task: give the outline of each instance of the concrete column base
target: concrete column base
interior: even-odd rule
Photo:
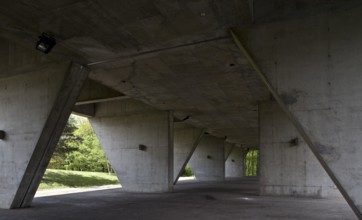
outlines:
[[[30,206],[33,198],[51,157],[83,84],[88,74],[78,65],[71,65],[70,62],[51,62],[38,66],[33,64],[32,71],[27,72],[14,76],[0,79],[0,130],[5,132],[4,140],[0,140],[0,208],[20,208]],[[30,54],[28,59],[34,59]]]
[[[233,178],[236,177],[243,177],[244,175],[244,153],[242,148],[240,147],[234,147],[225,162],[225,177]]]
[[[201,140],[193,155],[190,160],[190,168],[194,171],[196,179],[200,181],[223,181],[225,178],[225,167],[224,146],[224,142],[225,142],[223,138],[217,138],[209,135],[205,135]]]
[[[128,99],[124,100],[97,104],[96,109],[96,117],[89,119],[110,162],[118,177],[124,190],[132,192],[170,192],[173,188],[173,133],[171,127],[173,127],[173,119],[167,111],[158,111],[140,102]]]
[[[175,123],[174,136],[174,183],[176,183],[179,177],[186,166],[197,147],[204,133],[204,129],[197,128],[186,125],[183,123]]]
[[[268,103],[264,103],[260,105],[260,144],[260,195],[293,196],[302,196],[323,198],[330,197],[341,196],[339,192],[325,171],[310,150],[306,144],[298,134],[296,130],[289,120],[285,116],[276,103],[272,102]]]

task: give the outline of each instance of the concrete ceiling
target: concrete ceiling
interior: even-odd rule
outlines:
[[[0,4],[0,34],[29,48],[33,48],[39,34],[43,32],[54,33],[58,43],[49,56],[59,57],[69,59],[85,64],[92,70],[90,78],[131,98],[140,100],[162,110],[174,110],[177,118],[182,119],[189,116],[187,123],[206,128],[208,132],[220,137],[227,137],[228,141],[251,147],[258,147],[258,102],[270,99],[270,95],[232,41],[228,33],[229,27],[249,27],[255,19],[255,14],[260,14],[263,19],[271,12],[267,10],[256,11],[252,6],[261,5],[263,1],[235,0],[110,0],[2,0]],[[314,5],[313,1],[303,1],[307,4]],[[296,4],[302,1],[292,1]]]

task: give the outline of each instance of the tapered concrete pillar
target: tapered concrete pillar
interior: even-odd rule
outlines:
[[[172,191],[173,187],[173,119],[172,112],[166,111],[160,111],[137,101],[128,99],[124,100],[97,104],[96,109],[96,117],[89,119],[112,166],[121,182],[122,186],[125,191],[136,192],[167,192]]]
[[[310,148],[341,192],[358,217],[362,219],[362,134],[362,91],[361,87],[362,77],[362,47],[360,22],[355,21],[362,21],[362,4],[357,4],[352,7],[342,7],[316,14],[307,14],[303,17],[296,19],[281,20],[277,22],[265,24],[249,30],[241,38],[252,55],[262,73],[253,64],[253,68],[258,74],[281,107],[290,119]]]
[[[174,183],[176,183],[182,172],[186,166],[197,147],[204,133],[204,129],[196,128],[197,127],[192,127],[183,123],[175,123],[174,130]]]
[[[234,147],[232,147],[230,152],[227,157],[225,163],[225,177],[229,177],[232,178],[237,177],[239,178],[244,176],[244,153],[243,148],[239,147],[235,147],[233,144]]]
[[[323,168],[317,160],[292,124],[281,110],[279,106],[274,102],[263,103],[259,106],[260,116],[260,195],[267,195],[307,196],[323,198],[328,197],[341,196],[337,189]]]
[[[87,76],[87,72],[77,65],[73,65],[69,62],[55,62],[47,59],[37,51],[29,51],[9,42],[3,49],[5,40],[1,42],[1,51],[2,69],[0,79],[0,129],[5,135],[0,141],[0,208],[17,208],[30,206],[33,198],[61,134],[84,82]]]
[[[205,135],[201,140],[190,160],[190,166],[194,173],[197,180],[204,181],[219,181],[224,180],[225,176],[225,167],[224,144],[225,142],[223,138],[219,138],[208,135]]]

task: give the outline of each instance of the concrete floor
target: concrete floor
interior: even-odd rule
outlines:
[[[194,181],[187,181],[176,185],[174,193],[159,194],[155,193],[145,194],[122,192],[122,189],[114,189],[35,198],[31,208],[16,210],[0,210],[0,219],[21,220],[47,220],[68,219],[87,220],[94,219],[159,220],[164,219],[181,220],[198,219],[196,220],[245,219],[324,219],[357,219],[351,210],[343,199],[316,199],[281,197],[265,197],[257,196],[257,185],[255,179],[245,179],[241,180],[231,180],[221,183],[201,183]]]

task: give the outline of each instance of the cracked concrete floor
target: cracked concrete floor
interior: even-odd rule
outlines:
[[[79,220],[100,219],[153,220],[171,219],[176,220],[195,219],[199,220],[242,219],[325,219],[331,220],[352,219],[357,219],[347,204],[343,199],[317,199],[282,197],[266,197],[257,195],[257,182],[253,178],[238,180],[230,180],[223,182],[202,183],[194,181],[186,181],[176,185],[174,193],[151,193],[143,194],[122,192],[122,188],[89,192],[34,198],[33,207],[19,210],[0,210],[0,219],[19,220],[42,220],[75,219]]]

